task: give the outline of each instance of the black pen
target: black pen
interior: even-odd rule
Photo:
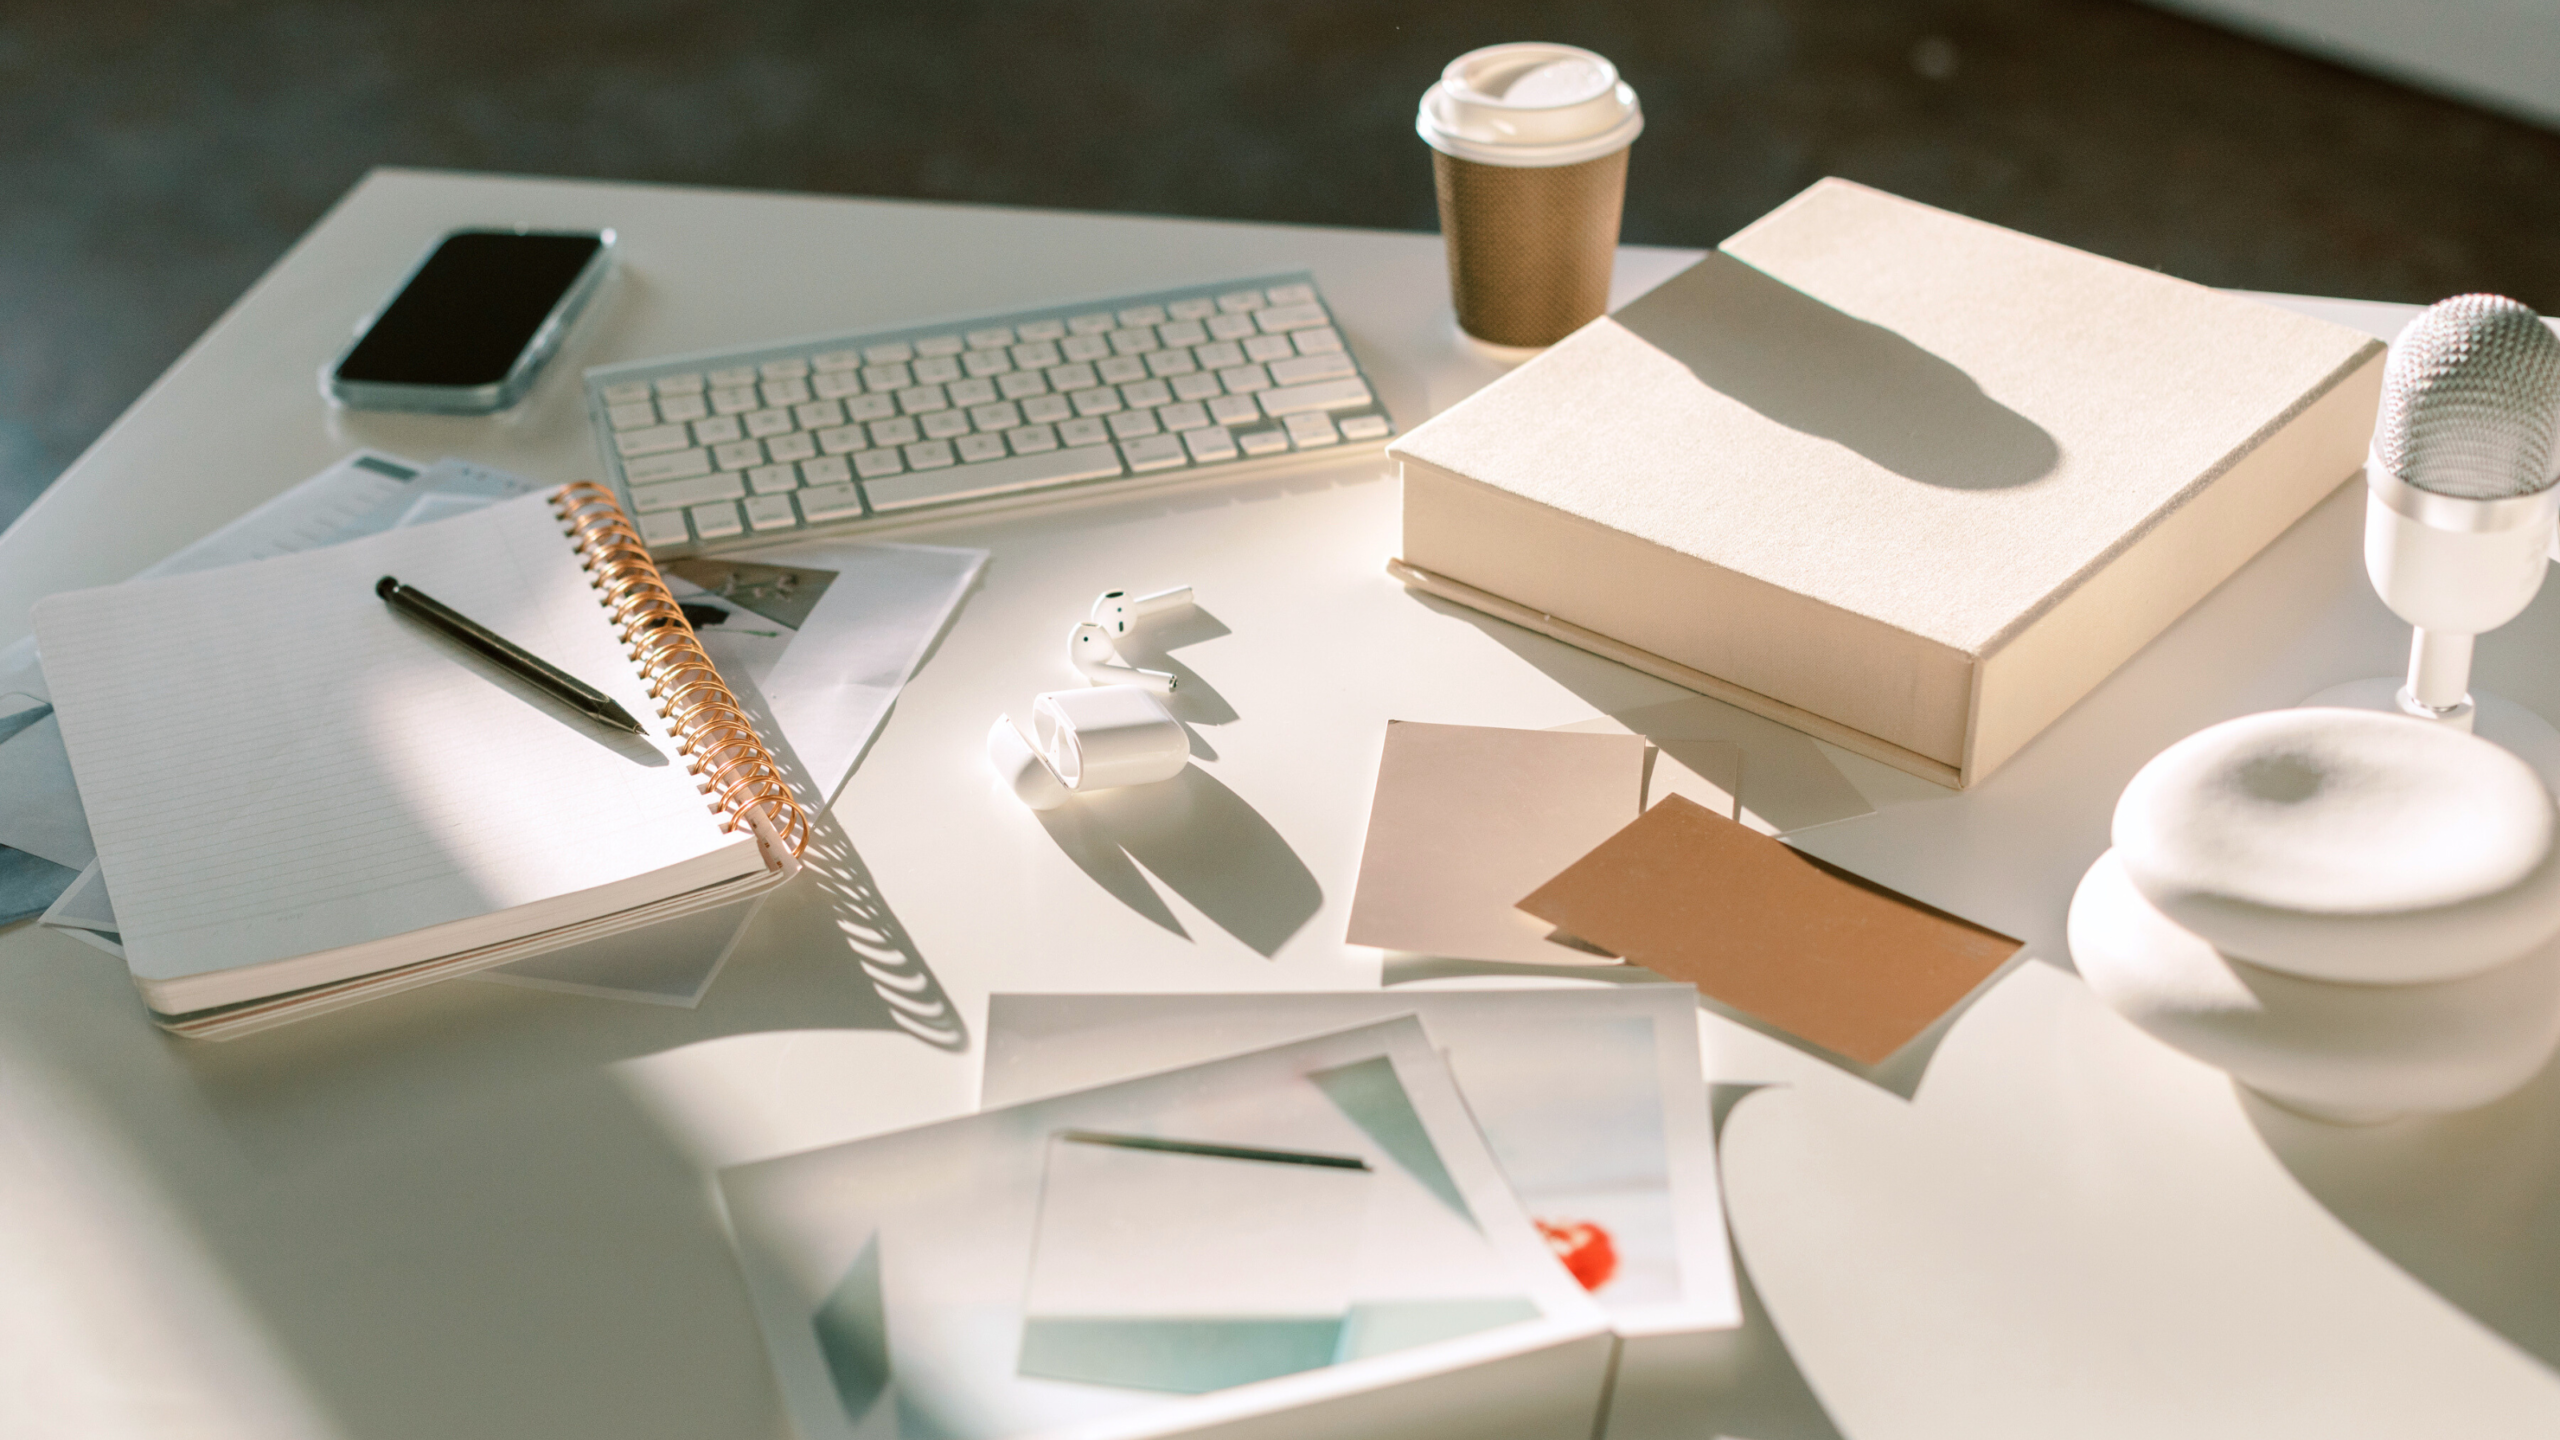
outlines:
[[[419,591],[386,574],[376,584],[376,594],[392,606],[431,625],[588,716],[634,734],[646,734],[641,724],[613,699]]]

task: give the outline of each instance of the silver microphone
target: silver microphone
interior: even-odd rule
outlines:
[[[2367,570],[2386,605],[2415,628],[2408,682],[2399,697],[2403,710],[2469,728],[2472,709],[2466,689],[2474,638],[2509,621],[2530,603],[2542,581],[2560,507],[2553,453],[2560,436],[2560,340],[2532,309],[2505,297],[2475,293],[2441,301],[2421,313],[2391,346],[2366,474],[2368,486]]]

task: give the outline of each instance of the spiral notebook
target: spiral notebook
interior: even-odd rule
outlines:
[[[157,1023],[208,1039],[241,1033],[736,900],[779,884],[795,871],[808,820],[751,720],[718,675],[610,492],[583,483],[329,548],[198,573],[50,596],[36,607],[36,633],[134,978]],[[635,737],[598,725],[381,602],[372,587],[385,574],[395,575],[619,701],[648,731]]]

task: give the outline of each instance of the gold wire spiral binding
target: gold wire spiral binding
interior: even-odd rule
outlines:
[[[701,789],[727,833],[744,824],[768,844],[783,847],[796,862],[809,839],[810,821],[777,763],[716,669],[611,490],[582,480],[563,487],[551,500],[620,633]]]

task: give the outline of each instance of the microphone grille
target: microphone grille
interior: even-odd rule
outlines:
[[[2440,301],[2423,311],[2390,346],[2373,446],[2375,460],[2416,489],[2465,499],[2492,500],[2539,492],[2552,486],[2555,428],[2560,426],[2560,341],[2531,308],[2502,296],[2472,293]]]

